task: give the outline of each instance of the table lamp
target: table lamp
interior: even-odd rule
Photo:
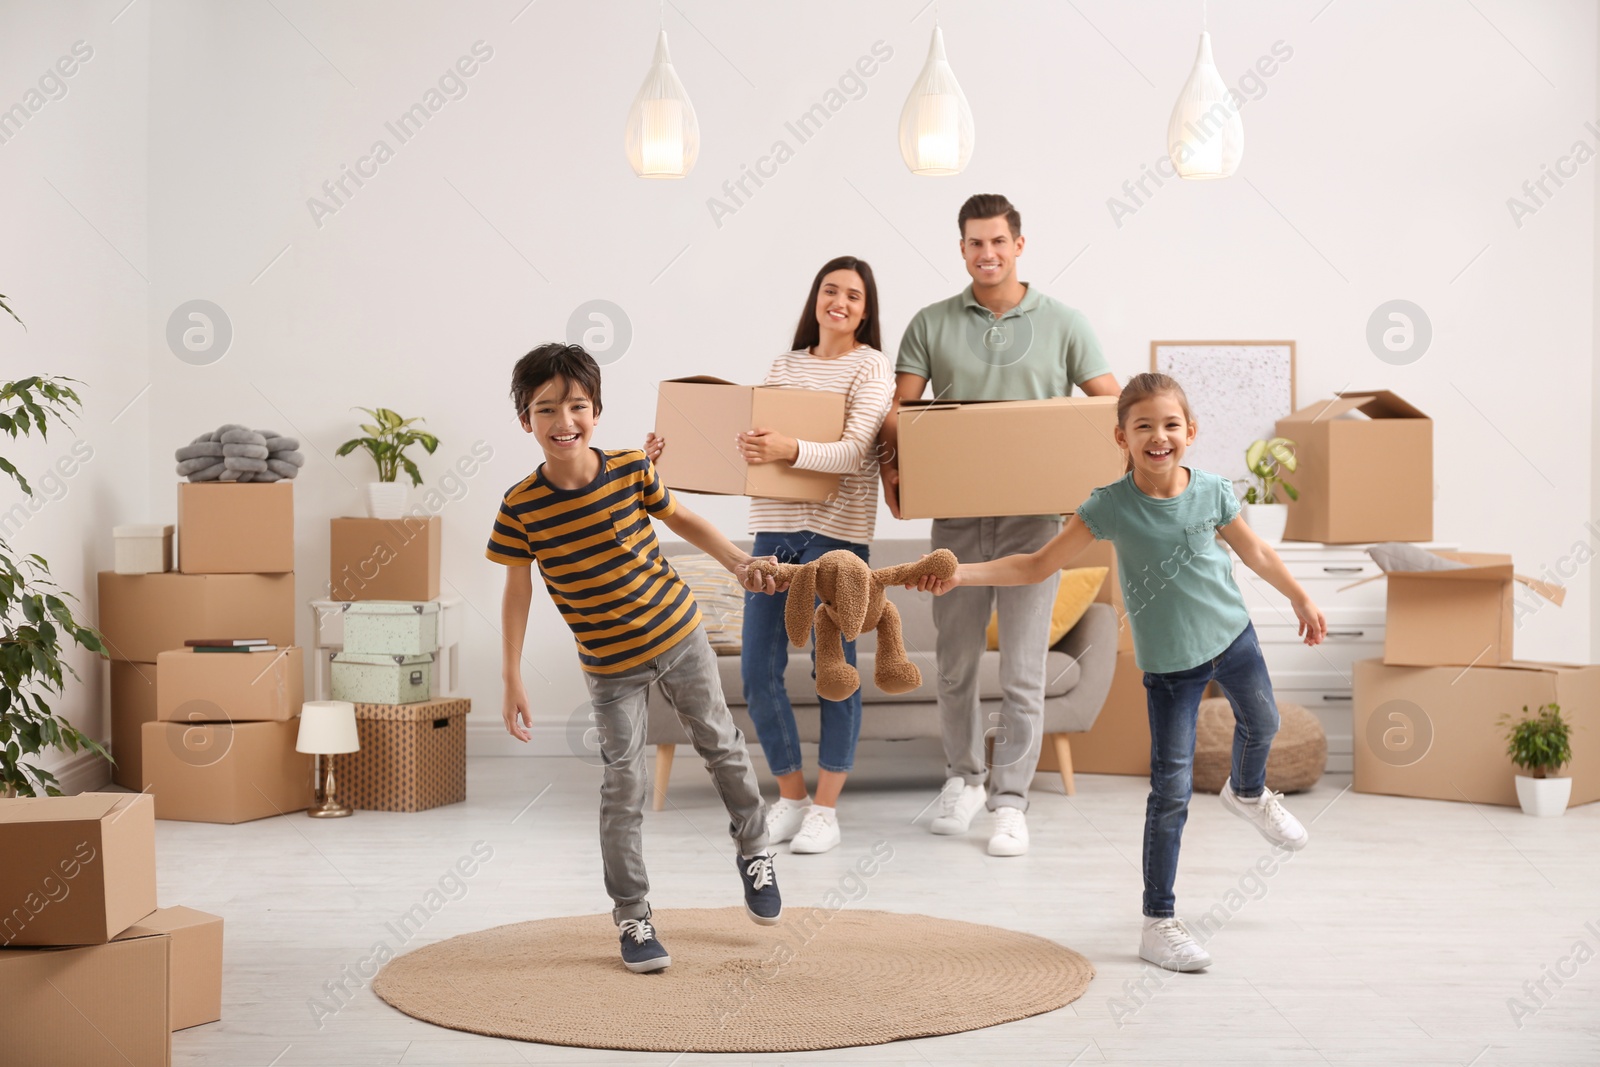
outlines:
[[[359,744],[354,705],[351,701],[306,701],[302,707],[296,749],[300,752],[325,757],[326,767],[325,775],[318,773],[317,803],[307,809],[307,814],[314,818],[344,817],[353,814],[353,808],[336,800],[332,758],[335,754],[359,751]]]

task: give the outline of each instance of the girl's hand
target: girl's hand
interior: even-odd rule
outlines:
[[[519,740],[525,742],[530,740],[531,715],[525,690],[521,684],[508,682],[504,689],[503,718],[507,731]]]
[[[645,440],[644,451],[651,463],[657,463],[664,449],[665,439],[650,431]]]
[[[748,464],[755,465],[777,462],[792,462],[798,458],[798,443],[796,439],[777,432],[757,427],[736,435],[736,445],[741,455]]]
[[[930,592],[936,595],[943,595],[962,584],[962,568],[959,564],[952,578],[946,579],[940,579],[932,575],[923,575],[915,585],[909,583],[904,587],[908,590]]]
[[[753,566],[756,560],[752,559],[736,567],[735,574],[741,584],[747,591],[771,595],[780,592],[785,592],[790,587],[788,582],[780,584],[771,576],[764,573]],[[778,561],[775,556],[762,557],[775,565]]]
[[[1326,636],[1327,626],[1322,612],[1309,597],[1304,597],[1291,602],[1299,624],[1298,631],[1307,646],[1314,646],[1322,643]]]

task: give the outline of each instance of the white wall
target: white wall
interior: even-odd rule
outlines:
[[[111,461],[87,473],[104,506],[61,523],[84,575],[107,562],[101,530],[114,519],[172,518],[171,449],[224,420],[275,426],[306,439],[309,461],[298,487],[299,595],[314,597],[327,579],[327,518],[357,512],[366,460],[329,458],[353,427],[351,405],[381,404],[424,416],[445,443],[423,469],[435,479],[482,439],[495,457],[444,510],[447,590],[470,603],[464,670],[481,751],[499,747],[498,570],[480,556],[500,493],[538,462],[504,395],[511,362],[533,344],[560,337],[578,304],[601,297],[627,310],[635,339],[609,371],[599,445],[636,445],[652,422],[655,380],[698,371],[751,381],[786,343],[813,271],[845,251],[875,264],[891,349],[914,309],[964,286],[953,215],[970,192],[1004,191],[1022,208],[1028,240],[1023,276],[1089,315],[1121,379],[1146,367],[1152,338],[1295,338],[1302,402],[1341,388],[1393,388],[1436,418],[1437,536],[1468,548],[1512,551],[1525,572],[1553,567],[1584,537],[1594,483],[1595,187],[1592,162],[1517,227],[1505,202],[1580,139],[1596,109],[1596,13],[1590,3],[1214,2],[1210,17],[1219,68],[1232,83],[1280,40],[1291,50],[1244,112],[1248,148],[1239,176],[1221,183],[1168,183],[1117,225],[1106,202],[1162,154],[1167,115],[1194,58],[1199,4],[943,3],[948,53],[977,116],[978,152],[959,179],[913,178],[897,159],[895,120],[926,51],[934,10],[918,1],[761,6],[706,0],[666,5],[666,30],[703,128],[702,158],[685,182],[636,180],[622,155],[621,122],[648,64],[659,9],[654,3],[220,4],[156,0],[125,13],[87,73],[111,81],[111,36],[148,26],[148,80],[120,80],[93,98],[86,79],[60,107],[55,154],[30,157],[0,145],[0,179],[49,211],[27,213],[28,240],[0,247],[0,292],[36,280],[35,333],[6,343],[38,346],[49,310],[62,330],[83,331],[84,374],[110,393],[145,376],[125,365],[130,347],[148,355],[150,391],[104,452],[144,474],[145,497]],[[543,600],[535,605],[525,677],[552,744],[585,695],[568,636]],[[55,27],[110,17],[87,5],[5,7],[4,69],[32,71],[87,31]],[[1590,653],[1593,570],[1581,569],[1566,608],[1536,611],[1518,635],[1523,655],[1580,660]],[[194,297],[216,301],[234,325],[233,347],[210,367],[180,363],[162,339],[170,310]],[[1434,324],[1431,350],[1409,367],[1379,362],[1364,341],[1368,315],[1394,297],[1421,304]],[[814,139],[800,145],[786,128],[881,39],[894,53]],[[384,129],[479,40],[494,53],[407,144]],[[55,167],[96,194],[84,208],[152,279],[148,291],[38,180]],[[706,203],[783,137],[795,156],[719,226]],[[384,138],[395,154],[334,213],[315,221],[306,201]],[[144,334],[84,316],[147,292]],[[699,498],[692,503],[733,533],[743,532],[743,503]],[[150,177],[145,221],[124,171],[140,172],[147,151]],[[148,84],[148,146],[132,132]],[[883,514],[880,533],[922,533]]]

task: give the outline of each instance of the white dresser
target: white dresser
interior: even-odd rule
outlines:
[[[1272,544],[1292,574],[1324,612],[1329,630],[1324,644],[1308,648],[1297,635],[1297,622],[1287,599],[1236,559],[1235,576],[1255,626],[1277,700],[1307,707],[1322,722],[1328,745],[1328,773],[1352,772],[1352,666],[1357,660],[1383,656],[1386,582],[1373,582],[1347,589],[1350,584],[1382,573],[1365,552],[1366,545],[1334,545],[1309,542],[1287,541]],[[1455,545],[1427,543],[1417,546],[1431,550],[1453,550]]]

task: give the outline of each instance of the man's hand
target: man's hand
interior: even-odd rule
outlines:
[[[892,514],[897,519],[902,518],[901,514],[898,484],[899,478],[897,465],[885,465],[880,468],[880,473],[883,489],[885,502]]]

